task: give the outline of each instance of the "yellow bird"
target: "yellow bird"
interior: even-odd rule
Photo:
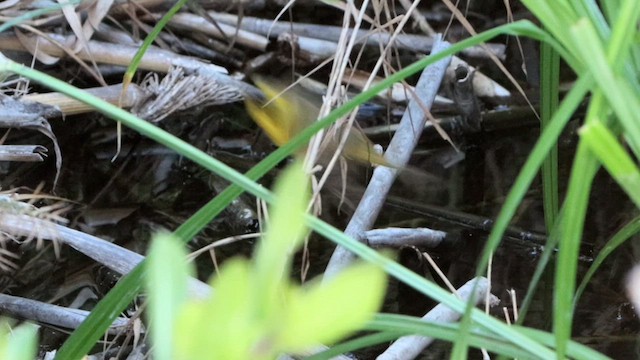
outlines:
[[[295,88],[280,94],[287,87],[279,81],[255,76],[253,80],[256,86],[265,94],[266,102],[247,96],[245,102],[248,112],[253,119],[277,146],[282,146],[316,120],[319,113],[319,106],[307,96],[302,94]],[[391,164],[381,155],[374,150],[374,145],[361,130],[354,127],[350,131],[343,150],[343,155],[348,158],[362,163],[387,166],[397,168]],[[339,139],[335,139],[327,146],[327,150],[335,150],[339,143]]]

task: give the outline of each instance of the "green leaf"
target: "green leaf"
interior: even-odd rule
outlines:
[[[287,284],[293,255],[307,234],[307,228],[304,217],[309,199],[309,184],[301,162],[294,162],[280,177],[275,188],[276,201],[271,208],[271,217],[268,224],[267,232],[259,244],[255,256],[254,280],[253,285],[255,290],[254,299],[258,299],[260,303],[256,304],[257,316],[273,316],[273,313],[278,306],[280,292]]]
[[[194,359],[201,358],[206,354],[207,358],[216,359],[248,359],[253,346],[263,329],[253,322],[251,311],[250,271],[247,260],[237,259],[231,259],[224,264],[219,275],[212,282],[215,292],[210,299],[203,301],[191,301],[183,307],[176,325],[176,334],[175,343],[177,359]]]
[[[287,261],[302,242],[307,233],[304,217],[309,199],[309,183],[301,162],[295,162],[281,175],[275,187],[274,193],[277,200],[270,209],[271,216],[266,233],[258,248],[256,255],[256,265],[260,268],[270,268],[274,266],[284,268]]]
[[[361,328],[366,322],[370,320],[381,305],[386,287],[386,275],[380,267],[366,263],[352,265],[330,281],[322,284],[316,283],[310,287],[298,289],[291,294],[287,308],[286,316],[283,320],[283,330],[279,339],[279,347],[286,351],[293,352],[298,352],[318,344],[330,344]]]
[[[159,234],[154,237],[148,256],[148,270],[146,276],[149,301],[149,315],[152,341],[154,345],[154,358],[161,360],[168,360],[173,358],[172,340],[174,335],[174,328],[178,311],[187,298],[187,278],[193,272],[186,259],[186,253],[179,239],[169,234]]]
[[[598,36],[592,24],[582,19],[569,29],[569,32],[576,43],[585,44],[585,46],[578,46],[577,51],[582,58],[590,60],[585,63],[597,84],[602,90],[602,94],[607,100],[617,118],[624,129],[625,136],[636,156],[640,156],[640,103],[637,92],[634,91],[629,78],[625,76],[619,76],[614,73],[612,65],[605,52],[605,44],[599,41]]]
[[[597,121],[593,121],[583,126],[580,130],[580,136],[585,141],[589,148],[598,158],[603,165],[634,202],[637,207],[640,207],[640,171],[634,160],[630,156],[612,133],[601,123]]]
[[[557,220],[561,225],[559,247],[556,260],[555,289],[553,296],[554,305],[553,310],[553,329],[555,334],[558,358],[564,358],[567,350],[567,344],[571,337],[573,314],[574,309],[572,301],[574,294],[578,263],[580,245],[582,237],[589,196],[593,180],[599,164],[589,151],[581,139],[578,146],[572,167],[567,193],[561,213],[561,217]],[[590,121],[588,116],[586,122]]]
[[[3,320],[0,324],[0,360],[30,360],[36,358],[37,350],[37,335],[38,327],[30,323],[26,323],[12,329],[7,321]]]
[[[550,122],[553,115],[557,110],[559,101],[560,59],[559,54],[549,44],[543,43],[540,47],[540,111],[541,128],[544,129]],[[558,214],[559,202],[558,179],[558,147],[556,143],[551,148],[547,157],[542,164],[543,202],[545,222],[548,233],[550,233]]]

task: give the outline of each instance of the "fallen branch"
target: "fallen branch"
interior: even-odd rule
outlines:
[[[133,270],[138,264],[144,260],[144,256],[94,236],[48,221],[25,215],[19,215],[3,212],[0,216],[0,229],[13,236],[34,237],[47,240],[56,240],[68,245],[120,274],[126,274]],[[206,284],[191,277],[188,290],[191,296],[198,298],[207,298],[211,293],[211,288]]]
[[[414,359],[427,347],[433,342],[433,338],[414,335],[408,335],[400,338],[393,343],[387,350],[377,357],[377,360],[395,360]],[[468,302],[471,298],[476,305],[486,300],[490,287],[489,281],[483,277],[479,277],[469,281],[457,290],[457,295],[463,300]],[[451,323],[456,321],[460,318],[461,314],[451,309],[444,304],[438,304],[421,319],[428,322]],[[492,306],[499,304],[499,299],[495,296],[489,293],[489,305]],[[475,293],[472,292],[475,287]]]
[[[29,299],[2,294],[0,294],[0,312],[6,315],[22,319],[26,319],[50,325],[63,327],[69,329],[76,329],[89,316],[90,311],[78,309],[68,308]],[[107,331],[111,335],[116,335],[122,332],[129,324],[129,319],[120,317],[115,320]]]
[[[173,67],[178,67],[213,79],[220,84],[235,88],[244,93],[262,95],[255,87],[227,75],[227,70],[223,67],[207,63],[193,57],[178,54],[152,46],[146,52],[139,65],[139,70],[145,70],[166,73]],[[64,36],[50,33],[45,36],[23,36],[19,39],[12,35],[0,35],[0,50],[28,51],[21,41],[28,41],[34,48],[37,43],[37,50],[50,56],[57,57],[70,56],[69,52],[75,41],[75,36]],[[129,65],[139,49],[137,46],[116,44],[92,40],[88,42],[87,47],[73,55],[79,59],[95,61],[98,63],[125,66]]]

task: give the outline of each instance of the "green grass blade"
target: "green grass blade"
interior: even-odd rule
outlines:
[[[632,47],[635,39],[638,33],[636,29],[640,15],[640,8],[636,0],[626,0],[622,2],[620,10],[616,19],[612,21],[613,27],[611,35],[607,43],[607,57],[611,64],[614,72],[619,74],[623,72]]]
[[[554,299],[554,324],[553,329],[556,335],[558,358],[564,358],[566,351],[566,345],[570,338],[573,319],[573,311],[572,302],[575,286],[577,267],[577,260],[579,253],[585,214],[587,210],[588,196],[593,176],[588,176],[595,174],[596,162],[589,154],[585,146],[581,144],[578,148],[569,183],[569,188],[565,202],[565,212],[559,220],[562,224],[562,237],[559,245],[558,256],[556,262],[556,273]]]
[[[596,2],[592,0],[570,0],[573,5],[574,10],[575,10],[579,17],[588,19],[590,23],[594,25],[602,41],[606,41],[610,35],[610,29],[609,25],[604,17],[600,8]]]
[[[139,265],[116,284],[109,292],[93,309],[90,314],[85,320],[72,334],[56,353],[55,359],[68,360],[82,359],[106,331],[116,318],[131,302],[134,297],[140,292],[143,279],[144,267]]]
[[[412,335],[419,335],[452,342],[456,340],[457,336],[460,332],[460,326],[457,324],[450,324],[424,321],[418,318],[414,318],[400,315],[384,314],[380,314],[364,328],[369,330],[401,332]],[[476,328],[471,331],[469,335],[469,344],[477,349],[482,348],[486,349],[491,352],[508,356],[511,358],[526,359],[539,359],[540,357],[525,351],[516,345],[487,332],[481,332]],[[454,354],[449,357],[455,359]]]
[[[543,43],[541,46],[541,55],[540,70],[541,78],[540,95],[541,101],[540,105],[541,109],[541,129],[547,127],[558,106],[559,96],[559,82],[560,60],[559,54],[549,44]],[[559,200],[558,187],[558,148],[556,143],[549,149],[549,154],[543,163],[542,168],[543,201],[545,222],[549,234],[557,216]]]
[[[124,78],[126,84],[130,83],[145,53],[159,35],[164,28],[178,11],[186,4],[188,0],[179,0],[169,9],[157,23],[145,39],[131,61],[125,73]]]
[[[543,25],[545,29],[553,35],[554,40],[560,43],[567,53],[560,53],[561,57],[577,72],[580,73],[584,67],[582,59],[574,57],[576,44],[568,40],[566,34],[567,27],[575,23],[579,18],[578,14],[574,10],[567,1],[528,0],[522,0],[523,4],[532,12]],[[558,51],[558,47],[554,46]]]
[[[558,53],[549,44],[541,43],[540,66],[541,81],[540,85],[541,129],[547,128],[553,115],[557,111],[559,98],[559,80],[560,58]],[[547,233],[551,235],[558,213],[559,200],[558,185],[558,149],[557,144],[553,144],[549,150],[549,154],[542,164],[543,204],[544,208],[545,224],[547,228]],[[520,305],[518,323],[521,324],[525,318],[536,291],[537,286],[547,266],[557,242],[557,237],[549,236],[543,252],[539,259],[536,269],[529,283],[525,298]]]
[[[51,6],[39,9],[26,12],[18,16],[14,17],[0,25],[0,33],[4,32],[12,27],[23,23],[29,20],[34,19],[47,14],[60,11],[63,6],[59,4],[51,3]],[[68,0],[69,5],[75,5],[79,4],[83,0]]]
[[[593,121],[583,126],[580,130],[579,134],[589,148],[598,158],[603,165],[628,195],[638,208],[640,206],[640,170],[633,159],[628,154],[612,133],[601,123],[597,121]]]
[[[579,251],[591,184],[600,164],[589,150],[584,141],[580,139],[574,159],[566,197],[563,206],[563,211],[558,221],[560,225],[559,247],[556,264],[556,270],[554,286],[562,291],[554,291],[554,328],[560,354],[565,350],[565,346],[571,335],[573,312],[572,299],[574,295]],[[608,113],[607,103],[601,91],[597,88],[592,96],[585,120],[587,124],[605,118],[604,114]]]
[[[636,157],[640,154],[640,104],[635,77],[624,76],[628,68],[625,63],[628,58],[632,36],[623,33],[627,31],[635,32],[636,24],[627,24],[630,19],[638,20],[639,10],[629,8],[627,14],[618,14],[625,20],[615,24],[611,40],[606,43],[607,50],[593,25],[584,18],[571,27],[568,33],[572,41],[582,46],[576,46],[576,52],[582,59],[589,59],[585,65],[597,84],[585,123],[584,134],[580,141],[575,159],[566,200],[566,212],[562,218],[562,236],[558,256],[555,289],[563,289],[554,293],[554,329],[558,346],[558,357],[564,356],[567,342],[570,338],[573,315],[575,281],[577,270],[577,258],[585,219],[589,193],[594,175],[599,166],[598,158],[603,163],[634,201],[638,205],[637,184],[640,175],[635,164],[626,153],[610,131],[602,124],[609,123],[609,113],[613,111],[624,130],[625,137]]]
[[[633,219],[615,234],[605,245],[600,251],[590,267],[584,276],[576,291],[574,299],[574,306],[578,303],[579,299],[584,291],[589,282],[595,273],[608,257],[610,255],[621,245],[632,237],[640,232],[640,216]]]
[[[610,359],[608,356],[604,355],[599,352],[579,343],[571,341],[567,345],[567,354],[573,358],[577,359],[592,360],[605,360]],[[552,347],[556,345],[553,335],[536,329],[514,326],[517,330],[542,344]],[[560,357],[554,357],[555,359]]]
[[[618,76],[614,74],[610,61],[614,61],[616,59],[608,59],[603,47],[599,42],[593,26],[589,23],[582,20],[570,29],[570,33],[576,42],[589,45],[578,47],[578,53],[584,58],[590,60],[586,63],[590,73],[591,73],[599,88],[603,89],[602,94],[606,98],[621,124],[625,130],[625,135],[636,156],[640,156],[640,98],[626,78],[622,76]]]
[[[479,262],[476,274],[479,275],[485,272],[489,259],[489,255],[497,249],[506,228],[509,224],[529,187],[550,150],[557,141],[560,134],[588,91],[592,83],[591,79],[584,78],[578,80],[574,86],[565,98],[549,123],[542,132],[532,151],[515,181],[495,222],[494,226],[483,251],[483,256]]]
[[[559,220],[562,224],[561,238],[557,257],[554,298],[554,332],[556,336],[558,357],[563,358],[566,353],[566,345],[571,336],[573,313],[572,301],[574,292],[578,258],[588,200],[589,192],[598,163],[590,154],[586,146],[581,142],[578,146],[571,174],[563,215]]]
[[[421,319],[402,315],[390,314],[378,314],[374,320],[369,323],[366,329],[377,330],[395,331],[403,333],[414,334],[446,340],[453,341],[460,330],[459,324],[447,324],[426,322]],[[503,340],[488,332],[476,328],[471,331],[472,345],[479,348],[484,346],[483,341],[488,340],[500,348],[487,348],[488,350],[499,354],[508,355],[502,351],[503,346],[511,346]],[[573,341],[568,344],[568,355],[577,359],[607,359],[609,358],[588,347]],[[512,329],[517,332],[535,339],[540,343],[553,348],[555,344],[555,340],[552,334],[542,331],[519,326],[513,326]],[[555,359],[555,354],[550,357],[545,357],[545,354],[532,354],[522,353],[519,349],[508,347],[509,351],[514,353],[509,356],[520,358],[531,358],[535,359],[546,358]],[[514,352],[520,352],[521,355],[516,355]]]
[[[343,342],[314,355],[305,358],[305,360],[329,360],[341,354],[343,354],[357,350],[366,348],[371,346],[389,342],[405,334],[391,331],[382,331],[380,332],[363,336],[347,341]]]
[[[536,294],[537,288],[543,275],[547,272],[551,270],[548,266],[555,252],[559,238],[559,223],[555,222],[555,227],[551,230],[546,242],[542,253],[539,257],[538,263],[527,287],[526,295],[520,304],[520,307],[516,324],[520,325],[523,324],[526,318],[527,314]],[[547,301],[547,296],[543,299]],[[560,214],[562,214],[562,210],[560,210]]]

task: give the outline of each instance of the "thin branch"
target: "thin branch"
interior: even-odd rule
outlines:
[[[146,257],[97,237],[60,225],[26,215],[18,215],[6,213],[0,213],[0,230],[15,236],[36,236],[41,239],[52,240],[57,240],[68,245],[118,273],[125,274],[134,269]],[[189,284],[189,293],[193,296],[199,298],[207,298],[211,293],[211,288],[206,284],[191,277]]]
[[[370,247],[398,247],[410,245],[419,246],[426,246],[432,248],[438,246],[445,238],[447,234],[443,231],[439,231],[426,228],[400,228],[390,227],[390,228],[367,230],[364,237]]]
[[[377,357],[377,360],[392,360],[414,359],[427,347],[433,342],[434,338],[425,337],[414,335],[408,335],[400,338],[393,343],[387,350]],[[457,290],[457,295],[463,300],[468,301],[472,298],[476,305],[486,300],[488,293],[490,306],[498,305],[499,299],[495,296],[489,293],[489,281],[483,277],[479,277],[469,281]],[[439,304],[421,318],[425,321],[443,323],[452,323],[456,321],[460,318],[461,314],[451,309],[444,304]],[[477,290],[473,294],[473,289]]]
[[[450,60],[449,57],[427,67],[420,78],[416,87],[417,99],[412,100],[409,104],[398,129],[393,138],[385,155],[389,163],[403,165],[407,163],[419,139],[426,120],[426,116],[421,105],[431,107],[441,83]],[[397,175],[397,169],[379,166],[375,169],[368,187],[345,231],[347,235],[362,241],[363,232],[371,228],[380,211],[391,186]],[[333,254],[325,272],[325,280],[333,277],[354,260],[355,255],[339,245]],[[445,49],[449,46],[446,42],[438,40],[434,46],[434,53]]]
[[[4,294],[0,294],[0,310],[3,314],[18,318],[31,320],[51,325],[58,326],[70,329],[75,329],[89,316],[90,312],[85,310],[64,307],[33,300],[8,295]],[[120,317],[116,319],[107,332],[112,335],[116,335],[122,332],[129,324],[129,319]]]

